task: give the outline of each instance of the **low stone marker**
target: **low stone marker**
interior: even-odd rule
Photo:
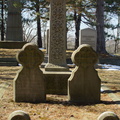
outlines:
[[[98,119],[96,120],[120,120],[116,114],[112,112],[108,111],[103,113],[98,117]]]
[[[8,120],[31,120],[29,116],[30,115],[25,112],[21,110],[18,110],[13,112],[9,115]]]
[[[80,35],[79,42],[80,46],[82,44],[87,44],[91,45],[94,50],[96,51],[96,44],[97,38],[97,34],[96,30],[90,28],[86,28],[81,30],[80,31]]]
[[[85,103],[85,104],[94,103],[100,102],[100,91],[101,81],[98,75],[96,70],[94,68],[94,64],[97,62],[98,58],[97,53],[93,50],[91,46],[87,44],[82,44],[84,45],[80,45],[77,50],[74,51],[71,58],[72,60],[76,65],[75,69],[73,70],[71,75],[69,79],[68,80],[68,97],[70,102]]]
[[[45,88],[45,84],[43,74],[41,70],[39,69],[39,65],[43,62],[44,56],[43,52],[40,50],[38,48],[35,44],[27,43],[28,44],[24,45],[20,52],[17,55],[17,59],[20,64],[22,64],[21,68],[17,74],[14,80],[13,87],[14,96],[14,100],[17,102],[44,102],[46,98]]]

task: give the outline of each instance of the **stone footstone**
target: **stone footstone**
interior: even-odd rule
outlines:
[[[98,119],[96,120],[120,120],[116,114],[112,112],[108,111],[103,113],[98,117]]]
[[[29,116],[30,115],[25,112],[21,110],[18,110],[13,112],[9,115],[8,120],[31,120]]]
[[[68,98],[70,102],[74,102],[82,104],[96,103],[100,102],[100,91],[101,81],[96,70],[95,71],[94,64],[97,62],[98,58],[97,53],[93,50],[91,46],[87,44],[82,44],[84,45],[80,45],[77,50],[74,51],[71,57],[72,60],[76,65],[75,69],[73,70],[71,75],[69,79],[68,80]]]
[[[45,84],[43,73],[38,66],[42,63],[44,59],[44,55],[42,51],[38,49],[38,47],[34,44],[30,43],[26,43],[28,44],[24,45],[20,52],[17,55],[17,59],[20,64],[22,64],[21,68],[18,72],[13,82],[14,96],[14,100],[17,102],[45,102],[46,99]]]

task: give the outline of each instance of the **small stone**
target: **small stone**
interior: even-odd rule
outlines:
[[[108,111],[103,113],[98,117],[98,119],[96,120],[119,120],[118,116],[113,112]]]
[[[30,115],[25,112],[21,110],[18,110],[13,112],[9,115],[8,120],[31,120],[29,116]]]

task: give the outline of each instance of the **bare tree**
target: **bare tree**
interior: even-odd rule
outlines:
[[[106,54],[107,53],[105,47],[106,49],[105,44],[105,39],[104,24],[104,0],[96,0],[97,4],[96,11],[96,17],[97,27],[96,25],[97,31],[97,52],[100,53],[105,53]]]

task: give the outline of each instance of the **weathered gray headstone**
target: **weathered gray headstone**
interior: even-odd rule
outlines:
[[[76,65],[75,69],[73,70],[71,75],[69,79],[68,80],[68,93],[69,101],[73,102],[84,103],[86,104],[91,103],[95,103],[100,102],[100,91],[101,81],[98,75],[96,70],[94,68],[94,64],[97,62],[98,58],[97,53],[93,50],[91,46],[87,44],[82,44],[84,45],[80,45],[77,50],[74,51],[71,58],[72,58],[72,60]]]
[[[117,115],[113,112],[108,111],[103,113],[98,117],[98,119],[96,120],[120,120]]]
[[[50,26],[49,37],[48,54],[48,62],[45,67],[45,71],[43,71],[44,75],[45,75],[46,83],[47,93],[54,94],[67,94],[67,81],[70,75],[69,69],[66,62],[66,27],[66,2],[70,0],[47,0],[50,1]]]
[[[97,38],[97,34],[96,30],[89,28],[85,28],[87,29],[82,29],[80,32],[79,42],[80,46],[82,44],[87,44],[91,45],[94,50],[96,51],[96,44]]]
[[[8,0],[8,11],[7,26],[6,37],[6,41],[23,41],[23,32],[22,28],[21,13],[21,7],[20,0]]]
[[[13,112],[9,115],[8,120],[31,120],[29,116],[30,115],[25,112],[21,110],[18,110]]]
[[[45,68],[46,71],[68,71],[68,68],[66,62],[66,0],[49,0],[50,2],[50,34],[49,38],[50,36],[48,55],[49,55],[48,58],[48,63]]]
[[[45,87],[44,79],[42,71],[39,69],[39,65],[43,62],[44,56],[43,52],[40,50],[38,48],[35,44],[27,43],[27,44],[23,46],[22,50],[17,54],[17,59],[20,64],[22,64],[21,68],[17,74],[14,80],[14,85],[13,83],[14,89],[14,100],[17,102],[44,102],[46,98]]]

